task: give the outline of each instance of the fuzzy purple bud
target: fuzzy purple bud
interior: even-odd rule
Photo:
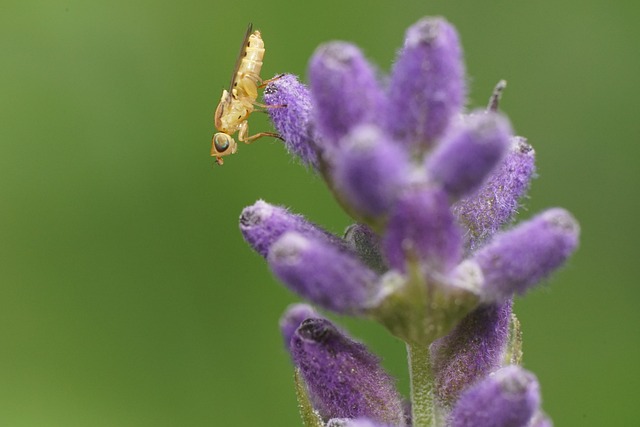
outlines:
[[[448,406],[455,402],[463,391],[500,367],[503,354],[507,345],[511,312],[511,300],[500,305],[494,304],[480,306],[468,315],[446,336],[435,341],[430,347],[432,368],[435,379],[435,394],[441,404]]]
[[[470,389],[461,396],[451,415],[451,427],[525,427],[536,412],[540,404],[539,385],[534,375],[517,366],[508,366],[498,371]]]
[[[363,344],[353,341],[342,333],[326,319],[308,319],[303,322],[293,335],[290,349],[292,357],[306,384],[309,396],[314,408],[325,421],[334,418],[354,418],[365,417],[373,421],[402,426],[404,417],[401,398],[392,379],[380,366],[378,358],[369,352]]]
[[[343,42],[332,42],[319,46],[310,60],[309,69],[309,76],[315,121],[323,142],[335,147],[354,125],[377,122],[382,116],[381,110],[384,103],[384,94],[377,81],[374,70],[364,57],[359,48],[351,44]]]
[[[286,74],[275,78],[266,86],[263,97],[265,104],[271,107],[267,110],[276,129],[284,140],[284,145],[290,153],[296,155],[306,164],[310,165],[317,169],[319,161],[316,140],[312,119],[310,94],[308,88],[297,80],[297,76]]]
[[[410,146],[429,148],[436,139],[444,133],[453,117],[460,111],[465,101],[466,93],[464,78],[464,68],[461,49],[455,28],[443,18],[423,18],[407,30],[404,46],[393,68],[389,89],[390,107],[387,114],[388,124],[394,135]]]
[[[462,252],[461,235],[449,207],[448,196],[444,191],[434,188],[417,188],[403,193],[391,213],[382,244],[384,253],[390,266],[404,273],[407,260],[413,259],[431,271],[442,272],[448,272],[459,260]]]
[[[475,194],[459,201],[453,206],[453,210],[459,222],[468,229],[467,244],[470,250],[475,250],[492,237],[499,229],[513,218],[519,206],[519,201],[525,194],[535,173],[535,152],[523,137],[513,137],[506,155],[500,164],[490,175],[487,180]]]
[[[299,303],[290,305],[280,319],[279,324],[285,345],[288,349],[292,337],[297,329],[304,320],[311,318],[322,318],[310,305]]]
[[[579,226],[576,220],[565,209],[554,208],[546,211],[508,231],[499,235],[489,244],[478,251],[473,258],[479,264],[484,276],[484,284],[481,291],[483,300],[499,302],[509,298],[515,293],[522,294],[529,288],[545,278],[562,265],[578,246]]]
[[[272,205],[259,199],[254,205],[245,208],[242,212],[240,218],[240,229],[245,239],[253,249],[261,255],[266,258],[270,247],[273,243],[287,231],[295,231],[305,235],[322,238],[336,244],[343,244],[341,239],[316,225],[306,220],[303,216],[299,215],[293,214],[283,207]]]
[[[501,160],[508,146],[511,133],[511,128],[507,119],[498,113],[486,112],[481,112],[469,116],[439,144],[431,156],[427,158],[426,166],[432,178],[441,184],[451,197],[458,198],[474,192],[478,189],[485,179]]]
[[[345,137],[342,150],[332,159],[333,167],[332,176],[335,187],[343,195],[345,200],[358,212],[365,217],[374,218],[386,214],[403,185],[409,180],[410,162],[405,151],[381,131],[378,127],[371,125],[363,125],[354,129]]]
[[[320,306],[338,313],[351,314],[357,314],[365,310],[373,300],[377,290],[377,274],[364,265],[357,257],[329,243],[323,239],[313,238],[294,232],[287,232],[270,249],[268,257],[268,263],[274,274],[292,290],[303,297]]]

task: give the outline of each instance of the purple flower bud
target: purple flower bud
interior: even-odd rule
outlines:
[[[540,399],[538,382],[534,375],[517,366],[508,366],[498,371],[470,389],[461,396],[451,415],[451,427],[525,427],[539,407]]]
[[[381,109],[384,104],[384,94],[377,81],[374,70],[356,46],[343,42],[332,42],[319,46],[309,62],[309,76],[315,121],[323,142],[335,146],[339,143],[341,138],[348,133],[351,128],[357,124],[374,123],[380,119],[382,115]]]
[[[418,261],[429,270],[440,272],[446,272],[456,265],[460,258],[461,252],[461,236],[449,207],[447,194],[442,190],[434,188],[420,188],[407,191],[401,195],[390,215],[382,245],[387,260],[390,266],[404,273],[407,259],[414,259]]]
[[[395,425],[404,425],[402,401],[393,380],[380,366],[378,358],[369,352],[364,345],[354,341],[343,334],[326,319],[307,319],[301,324],[292,337],[290,350],[294,361],[300,372],[307,386],[309,397],[315,409],[325,421],[334,418],[352,418],[365,417],[373,421]]]
[[[545,278],[562,265],[578,246],[579,224],[565,209],[555,208],[546,211],[508,231],[499,235],[489,244],[478,251],[473,258],[479,264],[484,276],[484,284],[481,290],[482,300],[499,302],[509,298],[515,293],[522,294],[530,287]]]
[[[463,391],[500,367],[503,355],[508,339],[509,325],[511,313],[511,300],[500,305],[494,304],[480,306],[464,318],[453,330],[450,334],[435,341],[430,347],[432,367],[435,379],[435,393],[441,404],[447,406],[455,402]]]
[[[295,231],[305,235],[317,237],[321,237],[335,244],[343,244],[341,240],[337,237],[306,220],[303,216],[290,213],[287,209],[258,200],[255,204],[244,209],[240,217],[240,229],[245,239],[253,249],[261,255],[266,258],[270,247],[281,235],[288,231]]]
[[[276,78],[266,86],[263,98],[266,105],[274,107],[267,110],[276,129],[284,140],[284,145],[290,153],[296,155],[306,164],[318,169],[318,155],[312,121],[310,92],[307,87],[298,81],[297,76],[286,74]]]
[[[281,316],[279,324],[285,345],[288,348],[290,344],[292,336],[303,321],[310,318],[322,318],[310,305],[298,303],[299,304],[293,304],[288,307],[283,315]]]
[[[389,89],[389,110],[387,114],[389,128],[396,136],[409,145],[427,148],[432,145],[433,141],[442,135],[452,119],[461,109],[465,101],[466,92],[464,80],[464,68],[461,49],[455,28],[442,18],[427,18],[422,19],[407,30],[404,46],[393,68]]]
[[[343,195],[345,200],[357,211],[364,216],[374,218],[386,214],[402,186],[407,182],[410,169],[409,159],[405,151],[374,125],[363,125],[356,128],[344,139],[343,147],[332,160],[333,166],[332,176],[335,187]]]
[[[357,253],[361,261],[362,261],[373,270],[381,274],[388,270],[385,264],[380,251],[380,237],[366,225],[356,223],[348,227],[344,236],[345,241],[354,252]]]
[[[469,116],[444,140],[439,144],[432,155],[427,158],[426,167],[433,179],[440,183],[452,198],[458,198],[471,193],[478,189],[485,179],[501,160],[508,146],[511,133],[511,128],[507,119],[498,113],[482,112]]]
[[[274,274],[292,290],[312,302],[324,308],[340,313],[358,314],[367,308],[377,292],[377,275],[354,256],[338,247],[330,244],[325,240],[303,235],[295,232],[288,232],[275,242],[269,251],[268,262]]]
[[[510,146],[506,155],[500,164],[490,175],[487,180],[476,193],[456,203],[453,208],[454,213],[460,223],[465,225],[468,230],[468,245],[471,250],[477,249],[484,242],[488,240],[505,224],[513,218],[519,205],[519,200],[527,191],[535,170],[535,152],[523,137],[515,137],[511,139]]]

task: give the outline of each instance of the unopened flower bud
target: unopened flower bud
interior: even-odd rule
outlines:
[[[478,251],[473,258],[478,264],[483,272],[484,282],[481,292],[481,298],[485,301],[503,301],[511,297],[514,293],[522,294],[560,267],[578,246],[579,224],[565,209],[555,208],[546,211],[506,232],[499,235],[489,244]]]
[[[431,271],[446,272],[452,268],[458,262],[461,255],[462,246],[461,235],[449,207],[448,195],[443,191],[436,188],[420,188],[407,191],[402,194],[392,210],[382,244],[387,261],[391,267],[404,272],[408,260],[413,259]]]
[[[276,129],[284,140],[284,145],[290,153],[299,157],[304,163],[312,166],[317,169],[319,161],[317,144],[312,117],[311,99],[308,88],[297,80],[297,76],[286,74],[275,78],[266,86],[263,97],[265,104],[271,107],[267,111]]]
[[[295,231],[302,234],[325,239],[337,245],[344,245],[341,239],[316,225],[306,220],[303,216],[291,213],[283,207],[272,205],[259,199],[254,205],[244,208],[240,217],[240,229],[245,239],[253,249],[261,255],[266,258],[270,247],[273,243],[287,231]]]
[[[508,366],[489,376],[461,395],[450,417],[450,427],[521,427],[526,426],[540,406],[539,385],[534,375],[517,366]]]
[[[299,303],[290,305],[280,319],[279,324],[284,343],[288,349],[293,335],[303,321],[310,318],[322,318],[310,305]]]
[[[334,418],[353,418],[366,417],[372,421],[399,426],[404,426],[404,416],[401,398],[392,379],[380,366],[378,358],[368,351],[364,345],[354,341],[339,331],[332,323],[325,319],[308,319],[303,322],[293,335],[290,349],[294,362],[298,368],[307,386],[309,397],[315,409],[325,421]]]
[[[321,239],[307,237],[297,232],[287,232],[269,249],[268,262],[274,274],[292,290],[312,302],[324,308],[340,313],[358,314],[367,309],[377,292],[377,274],[367,267],[355,256]]]
[[[507,223],[513,218],[519,206],[519,201],[524,195],[528,189],[535,172],[535,152],[523,137],[513,137],[506,154],[502,161],[490,175],[478,191],[454,204],[453,210],[458,220],[467,230],[467,246],[471,251],[475,250],[487,241]]]
[[[387,114],[388,125],[394,135],[411,147],[417,146],[427,148],[444,133],[453,117],[460,111],[465,101],[466,92],[464,78],[464,68],[461,49],[455,28],[443,18],[423,18],[407,30],[404,45],[393,68],[389,88],[389,110]]]
[[[343,147],[336,156],[332,158],[333,169],[332,176],[336,188],[343,196],[345,201],[349,203],[357,212],[366,217],[375,218],[387,213],[402,187],[409,180],[410,163],[406,152],[386,135],[378,127],[371,125],[363,125],[353,129],[344,139]]]
[[[439,182],[451,197],[458,198],[472,193],[479,188],[489,174],[493,170],[503,157],[508,146],[511,133],[511,128],[507,119],[498,113],[486,112],[471,114],[441,141],[431,156],[427,158],[426,166],[430,175],[435,181]]]
[[[358,47],[345,42],[331,42],[318,47],[311,59],[309,66],[309,77],[315,122],[323,144],[335,147],[340,143],[341,138],[347,134],[351,128],[359,124],[374,123],[381,119],[384,94],[377,81],[374,70],[364,57]]]

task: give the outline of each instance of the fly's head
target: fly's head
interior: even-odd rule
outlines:
[[[211,156],[216,156],[216,161],[219,165],[223,165],[223,161],[222,157],[230,154],[234,154],[237,150],[237,142],[231,136],[223,132],[219,132],[214,134],[212,139]]]

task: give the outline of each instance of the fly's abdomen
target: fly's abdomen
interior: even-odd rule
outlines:
[[[246,96],[254,100],[257,98],[257,86],[261,83],[260,73],[263,62],[262,62],[265,50],[263,41],[259,31],[255,31],[249,38],[245,49],[245,53],[241,61],[236,74],[237,90],[245,93],[238,93],[238,96]]]

